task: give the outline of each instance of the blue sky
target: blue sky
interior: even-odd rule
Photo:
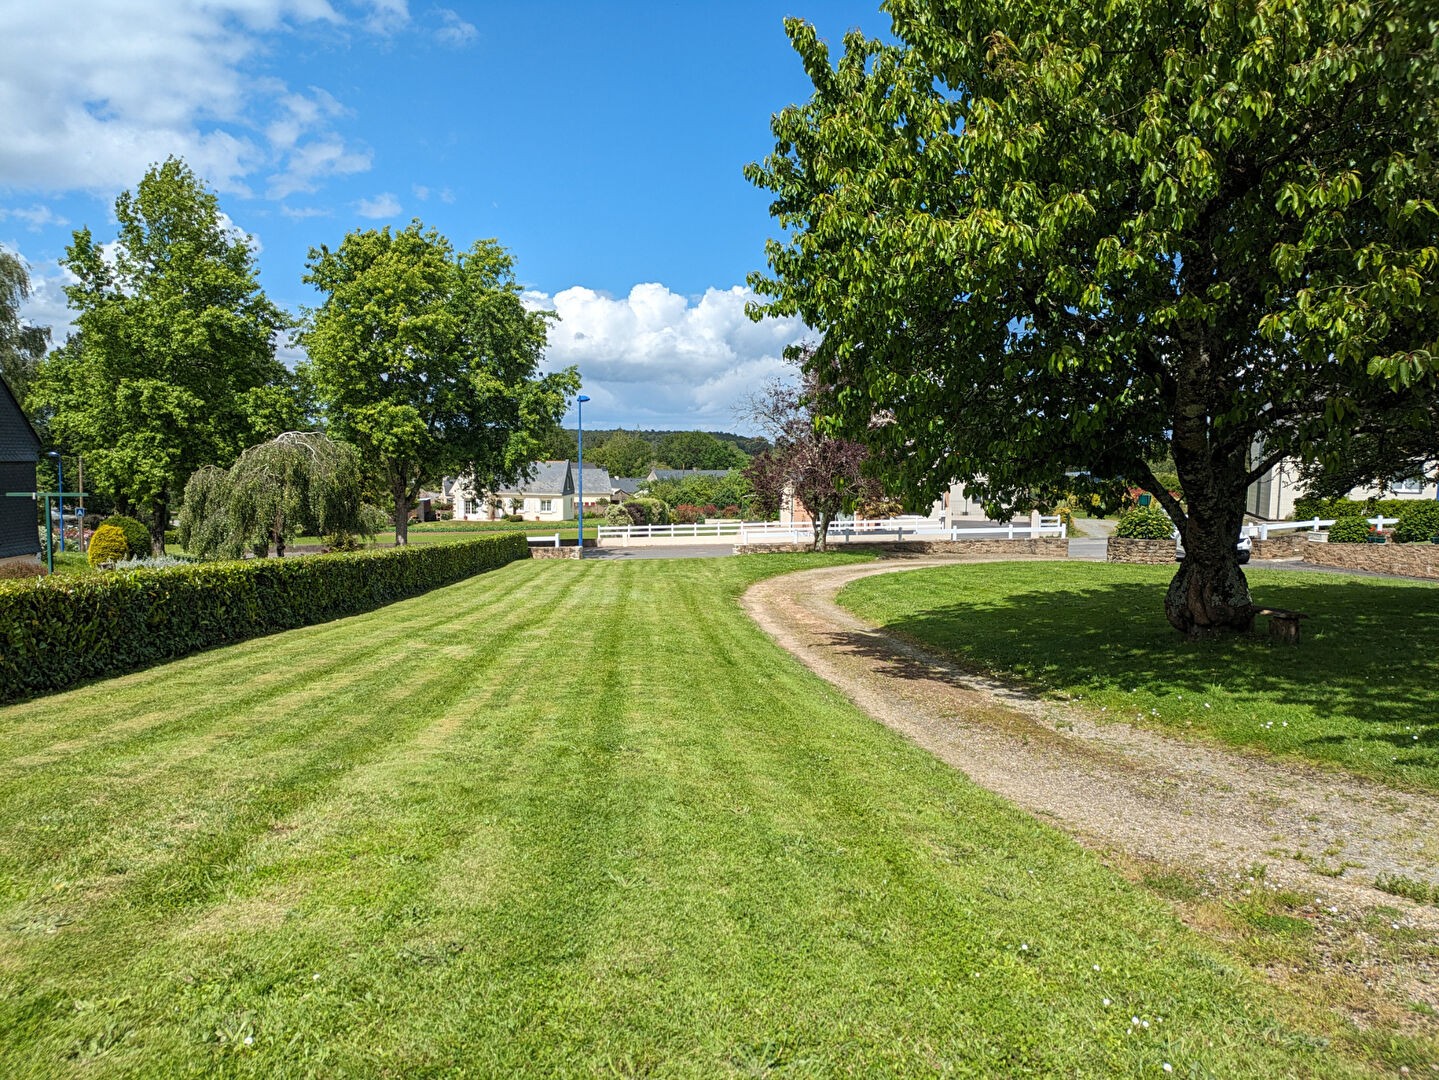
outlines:
[[[742,165],[770,151],[769,114],[808,95],[808,83],[780,25],[787,14],[811,20],[835,47],[852,26],[876,35],[889,27],[875,0],[754,0],[720,3],[408,3],[404,0],[217,0],[204,3],[66,1],[0,7],[0,243],[28,260],[37,290],[28,316],[63,328],[66,319],[59,259],[73,229],[86,224],[102,239],[113,238],[113,198],[169,153],[181,156],[219,193],[224,212],[259,243],[262,283],[272,298],[293,311],[315,300],[300,280],[309,247],[337,243],[348,230],[423,219],[461,246],[492,235],[512,250],[531,303],[559,311],[547,365],[580,364],[594,426],[738,428],[735,405],[759,383],[781,372],[780,350],[805,332],[794,322],[753,325],[743,315],[745,274],[763,266],[763,241],[775,232],[764,195],[742,179]]]

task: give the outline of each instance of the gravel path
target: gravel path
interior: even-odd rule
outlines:
[[[871,575],[948,564],[956,560],[920,559],[804,571],[760,581],[743,596],[744,608],[770,635],[872,716],[910,738],[981,785],[1094,846],[1169,865],[1231,876],[1259,862],[1267,866],[1266,880],[1298,889],[1322,902],[1360,910],[1379,905],[1406,907],[1409,924],[1439,927],[1439,910],[1398,899],[1371,886],[1384,873],[1439,883],[1439,796],[1401,792],[1336,771],[1255,755],[1118,722],[1096,723],[1080,710],[971,674],[915,646],[890,637],[836,605],[833,597],[846,582]],[[1340,877],[1316,873],[1311,863],[1331,870],[1346,867]]]

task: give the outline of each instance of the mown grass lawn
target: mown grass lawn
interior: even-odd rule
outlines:
[[[1164,903],[1130,886],[1065,837],[996,799],[860,713],[759,633],[734,602],[747,582],[816,561],[799,556],[618,563],[526,562],[366,615],[249,642],[0,711],[0,1070],[7,1078],[72,1076],[765,1075],[1169,1076],[1340,1076],[1420,1060],[1402,1039],[1362,1039],[1322,1015],[1296,1019],[1274,991],[1178,924]]]
[[[1187,643],[1166,624],[1162,600],[1174,568],[1112,564],[1013,563],[957,566],[875,577],[852,583],[840,592],[840,603],[898,634],[947,652],[980,669],[1016,677],[1047,692],[1077,699],[1094,715],[1206,734],[1230,743],[1331,763],[1393,783],[1439,789],[1439,586],[1405,581],[1262,569],[1248,571],[1251,588],[1259,603],[1306,612],[1298,647],[1272,644],[1260,618],[1257,635]]]

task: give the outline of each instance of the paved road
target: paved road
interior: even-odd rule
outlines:
[[[585,550],[585,559],[650,559],[705,558],[733,555],[734,543],[721,544],[638,545],[629,547],[603,547]]]

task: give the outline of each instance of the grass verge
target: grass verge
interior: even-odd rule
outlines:
[[[745,618],[734,600],[751,581],[781,571],[854,557],[770,556],[665,562],[525,562],[368,614],[250,642],[0,711],[0,1056],[10,1077],[153,1075],[786,1075],[1345,1076],[1429,1061],[1417,1041],[1370,1044],[1327,1015],[1289,1016],[1277,994],[1070,840],[1007,805],[865,716],[778,648]]]

